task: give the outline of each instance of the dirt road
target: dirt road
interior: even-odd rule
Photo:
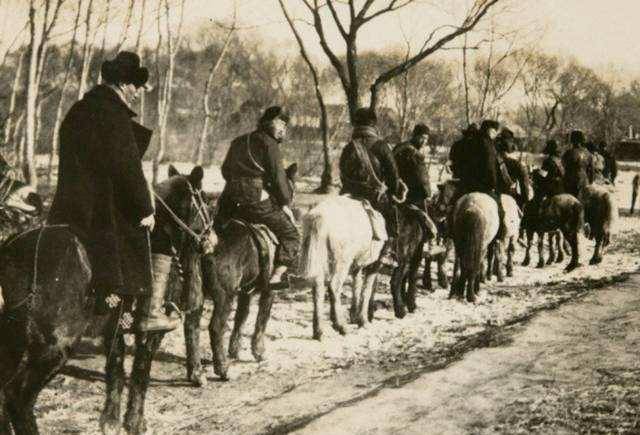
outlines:
[[[535,430],[544,433],[609,432],[640,431],[638,410],[640,362],[640,275],[634,274],[627,281],[613,285],[576,302],[566,304],[556,310],[539,313],[530,323],[502,330],[498,346],[476,350],[446,369],[426,374],[400,388],[383,390],[375,396],[332,412],[308,424],[298,432],[304,434],[326,434],[329,427],[332,434],[405,434],[530,433]]]

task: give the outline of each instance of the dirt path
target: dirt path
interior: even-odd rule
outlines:
[[[576,302],[566,304],[556,310],[540,313],[530,323],[502,330],[506,342],[496,347],[476,350],[446,369],[426,374],[400,388],[383,390],[374,397],[330,413],[310,423],[298,432],[304,434],[326,434],[329,427],[332,434],[379,434],[493,433],[497,432],[510,433],[538,431],[542,433],[572,433],[589,429],[597,433],[622,430],[639,431],[637,411],[640,331],[640,275],[634,274],[627,281],[613,285]],[[608,403],[607,386],[615,386],[619,390],[616,398]],[[615,378],[634,377],[625,392]]]

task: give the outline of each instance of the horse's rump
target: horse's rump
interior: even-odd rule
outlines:
[[[601,185],[592,185],[585,187],[583,194],[585,220],[589,225],[591,236],[608,236],[614,231],[618,216],[618,211],[611,193],[607,188]]]
[[[453,231],[456,254],[460,260],[461,271],[465,274],[481,271],[484,255],[490,243],[496,236],[499,226],[498,205],[492,197],[484,193],[474,192],[463,196],[457,201],[454,212]]]
[[[30,295],[43,300],[41,305],[55,306],[64,298],[65,288],[83,288],[83,294],[71,295],[74,303],[84,304],[91,278],[91,269],[87,254],[79,239],[73,234],[67,226],[53,226],[33,229],[10,238],[0,248],[0,285],[5,305],[4,314],[23,305]]]

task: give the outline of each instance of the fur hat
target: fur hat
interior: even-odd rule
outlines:
[[[353,116],[353,126],[370,126],[372,127],[377,125],[377,117],[375,111],[369,108],[358,108],[355,112]]]
[[[546,143],[543,153],[547,155],[557,155],[558,153],[558,147],[557,142],[553,139],[549,139]]]
[[[140,58],[137,54],[127,51],[123,51],[118,53],[116,57],[112,60],[105,60],[101,67],[101,74],[104,81],[108,83],[117,84],[132,84],[137,87],[143,87],[147,83],[149,76],[148,69],[140,66],[141,63]]]
[[[573,144],[584,144],[586,139],[584,133],[580,130],[573,130],[570,134],[570,143]]]
[[[413,130],[412,136],[415,137],[423,135],[427,135],[430,134],[430,128],[426,125],[422,123],[417,123],[419,124],[416,124]]]
[[[496,130],[500,128],[500,123],[494,120],[483,120],[481,124],[480,129],[481,131],[485,131],[489,129],[496,129]]]
[[[463,136],[472,136],[476,134],[479,130],[477,124],[473,123],[472,123],[468,125],[467,128],[462,130],[461,133],[462,131]]]
[[[514,134],[511,130],[504,126],[500,133],[500,137],[505,140],[511,140],[515,139],[515,135]]]
[[[275,119],[282,119],[285,123],[289,123],[290,119],[289,115],[282,107],[278,106],[272,106],[267,108],[261,117],[259,121],[260,124],[266,123],[270,122]]]

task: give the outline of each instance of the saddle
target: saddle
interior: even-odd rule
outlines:
[[[344,196],[346,196],[361,203],[370,221],[373,235],[373,239],[377,241],[386,241],[388,237],[385,220],[382,214],[373,207],[369,200],[362,198],[357,198],[348,194]]]
[[[251,235],[258,252],[258,256],[261,273],[260,279],[266,279],[267,283],[271,275],[275,254],[279,241],[273,232],[265,224],[255,224],[234,218],[229,221],[226,225],[227,232],[235,225],[246,229]]]

